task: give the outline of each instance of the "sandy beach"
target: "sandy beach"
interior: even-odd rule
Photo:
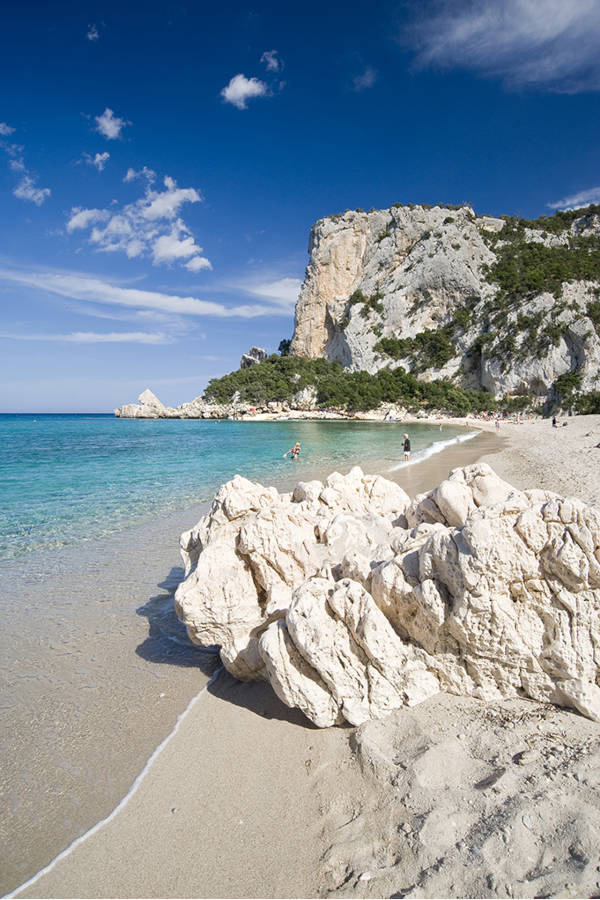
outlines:
[[[116,814],[15,895],[26,897],[111,897],[516,896],[593,896],[599,891],[600,726],[575,714],[526,700],[486,703],[443,695],[361,727],[319,729],[281,703],[267,685],[241,684],[221,671],[206,689],[209,674],[198,673],[198,694],[170,738]],[[502,425],[498,434],[492,423],[468,422],[483,429],[478,437],[391,474],[412,495],[435,486],[454,468],[483,459],[514,486],[547,488],[600,506],[600,415],[565,419],[567,426],[553,429],[549,420]]]

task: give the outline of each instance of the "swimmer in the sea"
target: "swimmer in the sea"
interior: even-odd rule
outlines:
[[[283,458],[286,458],[291,453],[291,460],[295,460],[299,457],[301,450],[300,442],[298,441],[291,449],[284,453]]]

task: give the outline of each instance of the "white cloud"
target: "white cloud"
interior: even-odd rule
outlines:
[[[199,192],[195,188],[178,189],[175,180],[166,175],[164,182],[166,190],[161,193],[148,191],[145,198],[151,202],[141,204],[141,213],[145,219],[152,221],[164,218],[173,219],[178,213],[181,206],[188,202],[193,203],[201,202],[202,198]]]
[[[104,221],[109,217],[109,213],[105,210],[93,209],[87,209],[79,207],[74,207],[71,211],[69,220],[66,227],[68,232],[71,233],[76,230],[85,229],[95,222]]]
[[[173,335],[189,332],[189,323],[183,316],[154,310],[140,309],[130,309],[120,310],[116,307],[111,306],[107,308],[86,302],[72,301],[65,304],[67,309],[79,315],[84,315],[104,320],[124,322],[132,322],[139,326],[160,325],[162,329]]]
[[[373,87],[377,79],[377,74],[375,70],[367,66],[362,74],[353,78],[353,89],[358,92]]]
[[[252,98],[268,95],[269,90],[267,84],[254,77],[248,79],[244,75],[240,73],[231,78],[227,86],[220,92],[225,101],[234,105],[237,109],[242,110],[247,108],[247,101]]]
[[[113,110],[107,107],[102,115],[94,117],[97,124],[96,131],[103,135],[106,139],[113,140],[120,138],[122,129],[131,123],[117,116],[115,116]]]
[[[138,178],[145,177],[149,183],[153,183],[156,177],[156,172],[145,165],[141,170],[137,171],[131,167],[129,167],[123,180],[126,184]]]
[[[282,60],[278,56],[278,51],[274,50],[270,50],[263,53],[259,61],[267,67],[267,71],[278,72],[284,68]]]
[[[36,188],[35,181],[30,175],[25,175],[14,189],[12,194],[17,198],[30,201],[40,207],[51,193],[50,189],[46,188]]]
[[[85,160],[88,165],[95,166],[99,172],[103,171],[107,163],[110,158],[110,152],[105,152],[103,153],[97,153],[92,157],[90,154],[86,153],[83,154]]]
[[[420,7],[420,14],[405,36],[416,51],[419,65],[469,69],[486,76],[500,78],[509,89],[528,87],[564,93],[574,93],[600,89],[600,3],[596,0],[481,0],[476,3],[465,0],[436,0]]]
[[[565,198],[559,201],[548,203],[547,206],[552,209],[561,209],[565,210],[581,208],[592,204],[596,204],[600,203],[600,186],[585,190]]]
[[[88,26],[88,30],[86,36],[88,40],[93,42],[99,40],[99,32],[97,27],[94,23]]]
[[[190,235],[180,238],[181,231],[177,225],[169,234],[161,235],[155,242],[153,246],[153,258],[155,263],[169,263],[175,260],[182,259],[188,259],[202,250],[195,243],[194,238]]]
[[[94,332],[76,332],[67,334],[5,333],[0,332],[0,338],[15,340],[61,342],[88,344],[93,343],[131,343],[154,344],[165,344],[173,342],[171,337],[161,333],[129,332],[98,333]]]
[[[179,214],[184,204],[201,202],[203,196],[194,188],[179,188],[174,180],[168,176],[164,178],[164,190],[154,190],[148,182],[143,196],[120,209],[88,210],[77,207],[72,209],[67,226],[68,233],[94,225],[88,240],[99,250],[105,252],[125,252],[130,259],[150,254],[155,264],[170,264],[175,261],[188,260],[187,267],[194,271],[211,267],[210,262],[200,255],[204,249],[196,244],[194,236]],[[128,170],[135,173],[125,180],[132,180],[151,171],[137,173],[133,170]],[[202,261],[190,266],[195,257]]]
[[[66,273],[20,271],[0,268],[0,280],[51,293],[74,300],[125,307],[159,311],[165,313],[199,316],[212,316],[222,318],[251,318],[268,315],[289,315],[289,310],[282,308],[279,304],[243,305],[228,307],[223,304],[199,299],[191,296],[186,297],[135,288],[126,288],[92,277],[78,274]]]
[[[21,179],[13,191],[13,195],[17,198],[30,201],[40,207],[51,194],[50,188],[37,188],[35,176],[26,168],[23,156],[24,148],[20,145],[0,140],[0,148],[7,154],[9,169],[21,175]],[[5,123],[0,123],[0,136],[9,136],[16,130]]]
[[[254,283],[243,282],[237,285],[237,287],[247,292],[261,297],[268,298],[278,305],[293,310],[296,303],[302,282],[299,278],[284,277],[273,281],[260,283],[252,282]]]
[[[17,144],[4,142],[2,141],[0,145],[9,158],[9,166],[12,171],[19,172],[26,172],[26,168],[23,157],[24,147]]]
[[[185,264],[185,268],[193,272],[198,272],[202,270],[212,270],[212,266],[210,262],[207,258],[199,256],[195,256]]]

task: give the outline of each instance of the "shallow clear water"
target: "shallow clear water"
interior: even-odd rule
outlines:
[[[401,423],[303,421],[245,422],[194,420],[119,420],[110,415],[37,415],[0,415],[0,559],[14,558],[22,554],[108,534],[150,518],[154,514],[211,498],[218,486],[238,472],[249,478],[279,484],[292,478],[298,480],[336,469],[344,470],[358,461],[367,466],[379,462],[381,471],[396,469],[403,459],[402,440],[406,426]],[[451,440],[466,437],[464,429],[418,425],[409,426],[414,461]],[[302,444],[302,458],[294,463],[281,457],[299,439]]]

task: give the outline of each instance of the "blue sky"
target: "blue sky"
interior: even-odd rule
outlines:
[[[275,351],[281,339],[292,335],[294,302],[306,265],[309,228],[316,219],[349,208],[387,207],[395,202],[472,203],[477,213],[535,215],[599,200],[600,0],[480,0],[476,2],[305,2],[297,9],[286,3],[87,3],[9,2],[3,6],[0,54],[0,411],[110,411],[150,386],[165,403],[174,405],[200,394],[208,379],[236,368],[241,355],[252,343]]]

